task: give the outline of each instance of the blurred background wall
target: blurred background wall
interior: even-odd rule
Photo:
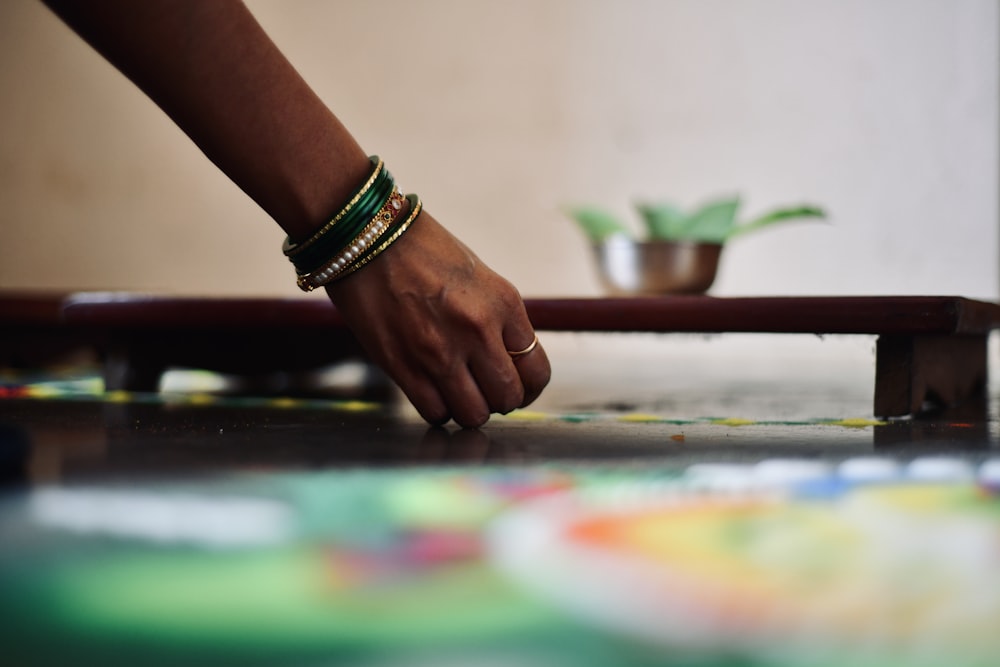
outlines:
[[[251,0],[249,8],[369,152],[384,155],[401,184],[420,195],[439,218],[527,296],[599,294],[586,243],[559,207],[582,202],[604,205],[627,216],[635,199],[672,199],[688,207],[718,195],[740,192],[747,216],[785,203],[812,202],[830,210],[830,224],[804,223],[765,231],[728,247],[714,295],[954,293],[981,298],[998,297],[998,155],[1000,10],[993,0],[384,0]],[[276,225],[219,173],[155,107],[34,0],[3,0],[0,11],[0,288],[125,289],[190,294],[298,295]]]

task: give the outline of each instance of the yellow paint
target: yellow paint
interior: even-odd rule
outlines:
[[[124,390],[117,390],[106,393],[105,397],[106,401],[114,403],[126,403],[132,400],[132,393]]]
[[[347,401],[330,404],[334,409],[347,411],[350,412],[361,412],[374,410],[379,407],[379,403],[360,401],[354,400],[356,401]]]
[[[718,419],[712,420],[711,424],[726,426],[734,426],[732,427],[752,425],[756,423],[755,421],[741,418],[725,418],[723,419]]]
[[[515,410],[504,417],[522,421],[543,421],[551,418],[549,414],[537,411],[521,410]]]
[[[864,428],[872,426],[885,425],[886,422],[877,420],[873,420],[861,418],[848,418],[834,421],[826,422],[827,424],[832,425],[841,426],[849,428]]]
[[[218,401],[217,397],[208,394],[200,393],[195,393],[186,397],[186,402],[193,405],[207,405],[215,403]]]
[[[663,417],[658,415],[638,413],[632,413],[619,416],[617,421],[628,422],[656,422],[663,421]]]
[[[302,405],[303,401],[296,399],[284,397],[280,398],[277,398],[267,401],[267,405],[271,407],[284,408],[293,408]]]
[[[34,398],[51,398],[59,395],[60,391],[55,388],[43,385],[38,386],[30,386],[26,388],[26,394]]]

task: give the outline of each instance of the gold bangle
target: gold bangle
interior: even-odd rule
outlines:
[[[414,195],[408,195],[407,199],[411,201],[412,208],[410,213],[406,220],[394,231],[390,237],[371,253],[359,261],[351,265],[337,276],[336,279],[340,279],[356,271],[361,268],[376,257],[394,242],[409,228],[419,215],[422,209],[422,203],[418,196]],[[410,200],[411,196],[415,200]]]
[[[312,272],[299,275],[297,281],[299,287],[305,291],[311,291],[333,280],[350,266],[352,262],[367,248],[384,234],[401,209],[405,199],[394,186],[392,193],[380,209],[350,243],[346,248]]]
[[[380,158],[375,158],[377,162],[370,176],[361,188],[343,208],[337,213],[335,217],[318,230],[308,239],[298,244],[291,242],[291,238],[286,238],[283,247],[284,254],[289,257],[293,257],[310,246],[330,230],[351,210],[373,185],[384,167],[384,161]]]

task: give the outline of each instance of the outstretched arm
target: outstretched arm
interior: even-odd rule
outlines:
[[[270,214],[294,242],[308,238],[346,203],[372,170],[367,155],[278,50],[242,3],[236,0],[88,0],[46,0],[51,9],[152,98],[224,173]],[[549,381],[549,363],[540,345],[527,355],[513,357],[506,351],[523,349],[533,341],[533,330],[515,288],[487,267],[425,211],[393,246],[360,270],[328,286],[327,292],[369,353],[399,385],[423,417],[434,424],[453,419],[462,426],[480,426],[492,412],[505,412],[532,402]]]

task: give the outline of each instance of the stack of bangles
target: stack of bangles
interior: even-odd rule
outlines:
[[[298,287],[308,292],[344,277],[356,271],[379,255],[403,234],[420,214],[422,204],[418,196],[401,194],[391,174],[376,155],[370,158],[373,168],[365,183],[355,192],[346,205],[311,237],[297,244],[286,238],[282,251],[296,267]],[[400,216],[405,202],[409,202],[410,212],[404,219]]]

